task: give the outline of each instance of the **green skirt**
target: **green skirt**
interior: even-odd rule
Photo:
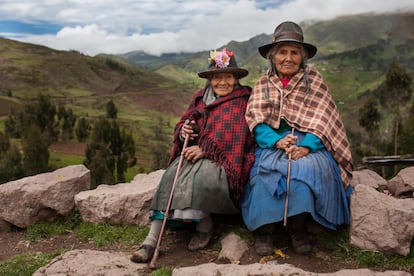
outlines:
[[[207,159],[202,159],[193,163],[183,159],[182,167],[175,187],[170,211],[179,209],[182,210],[189,208],[199,210],[210,213],[223,214],[237,214],[240,210],[234,206],[229,194],[227,179],[224,169]],[[166,170],[162,177],[152,201],[150,208],[152,210],[165,211],[176,173],[180,157],[177,157]]]

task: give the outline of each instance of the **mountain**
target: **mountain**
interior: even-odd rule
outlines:
[[[372,13],[343,16],[332,20],[305,22],[299,23],[303,28],[306,42],[312,43],[318,47],[318,53],[310,62],[318,66],[326,67],[327,62],[331,65],[326,70],[341,68],[346,71],[356,70],[360,73],[368,69],[377,79],[379,75],[383,76],[391,59],[395,58],[412,72],[414,68],[414,64],[409,61],[413,54],[412,48],[414,37],[414,28],[408,27],[414,25],[414,12],[400,12],[396,13],[376,14]],[[193,53],[180,53],[166,54],[159,56],[151,56],[139,51],[125,54],[120,57],[133,64],[153,71],[182,83],[193,82],[200,84],[199,80],[193,78],[197,72],[204,70],[206,66],[205,60],[208,55],[208,51]],[[219,48],[226,47],[235,52],[238,65],[249,70],[249,76],[243,82],[251,86],[266,69],[268,65],[267,61],[258,54],[257,47],[271,42],[273,34],[260,34],[244,42],[231,41]],[[341,80],[334,80],[339,88],[337,95],[348,94],[346,90],[342,91]],[[349,83],[348,77],[340,74],[344,82]],[[382,68],[372,68],[373,63]],[[377,84],[378,80],[371,79]],[[363,91],[357,90],[358,95]],[[350,78],[355,78],[354,74]]]

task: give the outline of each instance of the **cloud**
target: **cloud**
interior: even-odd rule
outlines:
[[[243,41],[262,33],[270,34],[279,23],[285,20],[300,22],[307,20],[326,20],[342,15],[369,12],[381,13],[401,9],[413,9],[414,5],[411,0],[378,1],[364,0],[300,0],[191,0],[119,0],[115,2],[107,0],[39,0],[34,4],[32,0],[3,0],[0,4],[0,16],[3,22],[18,22],[28,27],[22,32],[12,32],[0,23],[0,35],[23,41],[45,45],[52,48],[63,50],[76,50],[89,55],[95,55],[101,53],[116,54],[139,50],[155,55],[171,52],[191,52],[215,49],[232,40]],[[40,26],[37,33],[31,32],[30,24]]]

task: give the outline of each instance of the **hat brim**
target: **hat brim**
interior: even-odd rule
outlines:
[[[314,57],[317,51],[317,47],[311,44],[297,41],[298,40],[281,40],[283,41],[279,41],[275,42],[259,47],[258,50],[261,56],[267,59],[267,55],[271,48],[279,43],[286,42],[292,42],[302,44],[308,54],[308,59]]]
[[[228,68],[223,68],[211,70],[209,70],[198,73],[198,76],[201,78],[208,78],[215,74],[222,73],[229,73],[233,74],[239,79],[246,77],[248,75],[248,71],[245,69],[241,68],[237,68],[227,67]]]

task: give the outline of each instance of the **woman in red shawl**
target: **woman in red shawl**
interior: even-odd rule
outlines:
[[[249,171],[253,164],[254,153],[253,140],[245,119],[245,111],[250,94],[251,88],[240,84],[238,80],[248,75],[248,71],[237,66],[233,52],[224,49],[220,51],[211,51],[208,70],[198,73],[199,77],[207,79],[206,86],[194,94],[187,110],[176,125],[174,133],[174,144],[169,164],[162,178],[152,202],[150,209],[151,226],[150,231],[140,248],[132,255],[131,260],[140,263],[149,261],[152,257],[160,233],[163,216],[175,177],[185,136],[189,134],[189,144],[184,150],[184,161],[174,191],[174,195],[168,220],[197,221],[196,230],[187,248],[193,251],[207,247],[213,233],[213,227],[212,214],[236,214],[240,212],[240,203],[243,196],[244,188],[249,176]]]
[[[311,246],[306,229],[307,222],[313,220],[325,227],[334,230],[340,225],[349,224],[350,216],[348,202],[352,187],[350,183],[352,175],[352,159],[344,125],[340,117],[334,101],[320,73],[314,68],[307,64],[307,60],[316,54],[317,48],[313,45],[303,42],[303,31],[295,22],[282,22],[275,30],[272,43],[259,47],[260,55],[270,61],[270,69],[255,84],[246,111],[246,120],[259,147],[255,150],[255,162],[252,169],[249,182],[245,189],[245,197],[242,204],[243,219],[248,229],[256,233],[255,249],[259,255],[270,255],[273,251],[274,228],[282,221],[290,236],[293,250],[300,254],[311,254]]]

